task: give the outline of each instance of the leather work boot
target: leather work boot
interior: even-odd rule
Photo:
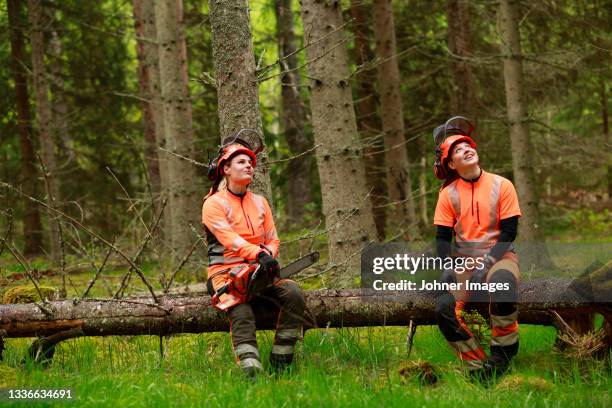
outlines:
[[[483,367],[470,373],[471,377],[483,383],[488,384],[500,378],[508,371],[512,357],[517,354],[519,345],[517,341],[515,344],[508,346],[491,346],[491,356],[483,363]]]
[[[280,354],[270,353],[270,366],[273,373],[277,375],[281,375],[291,366],[293,359],[293,354]]]
[[[241,359],[239,363],[241,369],[245,376],[251,379],[255,379],[262,371],[263,373],[263,368],[260,361],[256,358],[250,357],[246,357],[248,358]]]
[[[253,380],[257,375],[263,371],[263,368],[260,359],[259,353],[256,347],[252,345],[248,344],[240,344],[235,348],[235,352],[238,359],[239,365],[241,369],[245,376]]]

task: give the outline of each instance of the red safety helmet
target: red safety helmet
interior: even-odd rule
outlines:
[[[472,148],[476,149],[477,145],[471,137],[474,127],[469,120],[461,116],[455,116],[447,121],[446,123],[435,128],[433,132],[434,142],[436,146],[436,156],[434,166],[434,172],[437,178],[442,180],[447,178],[449,174],[447,163],[453,147],[458,143],[463,142],[468,142]]]
[[[251,129],[242,129],[231,136],[224,139],[219,150],[217,157],[209,161],[208,172],[208,179],[214,182],[217,182],[223,174],[223,163],[239,154],[247,154],[252,160],[252,165],[254,168],[257,164],[257,154],[263,150],[263,144],[261,140],[261,136],[255,131]],[[253,138],[256,148],[252,149],[251,144],[239,137],[246,133],[252,133],[256,136]]]

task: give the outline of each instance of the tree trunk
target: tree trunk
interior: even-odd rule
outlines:
[[[50,302],[46,304],[54,313],[49,317],[34,304],[0,305],[0,331],[6,338],[44,336],[80,328],[85,336],[134,335],[148,335],[226,331],[230,328],[226,315],[211,307],[209,295],[186,297],[162,297],[158,306],[149,298],[136,298],[117,300],[84,300],[76,304],[71,300]],[[355,289],[351,290],[321,290],[306,292],[306,306],[308,310],[304,324],[307,328],[316,327],[407,326],[411,319],[420,325],[435,325],[435,296],[431,293],[411,291],[386,294]],[[556,321],[550,311],[554,310],[563,315],[578,311],[589,312],[596,311],[611,319],[609,303],[595,303],[587,304],[572,291],[568,291],[569,280],[548,278],[521,283],[519,299],[519,319],[522,324],[554,325]],[[273,329],[276,322],[276,311],[270,310],[270,316],[261,316],[257,323],[260,329]]]
[[[55,15],[55,2],[54,5],[46,8],[48,16],[52,24],[49,36],[49,58],[50,88],[52,99],[51,106],[54,138],[60,147],[60,151],[63,155],[57,157],[67,157],[67,162],[57,166],[60,168],[67,166],[68,162],[73,161],[75,157],[68,125],[69,121],[69,116],[68,107],[65,96],[65,86],[63,76],[62,45],[58,33],[58,21]]]
[[[195,149],[192,126],[191,103],[185,69],[186,65],[184,47],[183,49],[184,37],[180,12],[182,8],[178,0],[157,0],[155,4],[155,16],[159,57],[159,79],[164,121],[164,138],[168,150],[186,157],[193,157]],[[174,155],[167,154],[168,182],[168,207],[170,219],[170,226],[166,226],[170,240],[175,259],[182,258],[189,250],[195,238],[189,224],[196,226],[200,224],[200,202],[196,194],[199,185],[195,169],[191,163]]]
[[[418,225],[412,193],[412,187],[404,131],[403,105],[401,100],[400,79],[397,58],[394,18],[391,0],[373,0],[373,7],[376,47],[378,59],[378,80],[381,102],[382,121],[385,145],[389,196],[393,204],[390,208],[390,215],[388,219],[389,226],[396,232],[398,227],[405,238],[413,238],[418,234]]]
[[[419,209],[422,227],[421,228],[424,232],[432,228],[431,221],[430,217],[428,216],[427,199],[427,173],[431,171],[427,163],[426,155],[423,151],[420,161],[419,184]],[[423,150],[424,144],[422,140],[420,142],[422,146],[421,150]]]
[[[60,197],[59,180],[57,172],[55,145],[51,130],[51,108],[49,98],[49,88],[45,63],[45,49],[43,29],[47,25],[43,18],[43,6],[41,0],[28,0],[29,22],[32,28],[30,38],[31,46],[32,69],[34,78],[33,82],[36,95],[36,116],[41,147],[41,156],[46,172],[46,191],[47,201],[50,206],[55,208],[57,203],[61,201]],[[59,221],[53,212],[48,210],[48,238],[51,255],[54,265],[60,265],[61,261],[60,244]]]
[[[447,9],[448,31],[447,41],[449,50],[452,54],[453,62],[451,66],[453,82],[450,94],[451,115],[463,115],[475,121],[477,116],[476,103],[477,98],[474,77],[470,63],[467,59],[472,57],[472,54],[469,11],[470,4],[470,0],[449,0]]]
[[[540,267],[549,267],[551,261],[544,244],[538,208],[538,198],[532,161],[532,147],[529,132],[529,128],[524,89],[522,62],[522,55],[519,30],[519,4],[517,0],[501,0],[499,11],[499,27],[501,38],[501,48],[503,56],[503,67],[508,121],[510,129],[510,134],[514,179],[521,206],[522,216],[519,226],[519,230],[523,249],[521,259],[523,267],[534,264]]]
[[[306,119],[305,107],[300,97],[300,79],[297,67],[296,41],[293,26],[293,13],[290,0],[275,0],[275,7],[277,26],[277,40],[282,73],[280,77],[282,102],[281,119],[286,140],[292,155],[297,155],[311,148],[312,144],[304,130]],[[294,227],[303,225],[306,212],[306,205],[312,201],[311,193],[310,172],[312,155],[306,154],[290,161],[287,167],[288,190],[287,205],[287,224]]]
[[[28,98],[27,79],[24,67],[25,63],[23,52],[23,38],[22,29],[25,25],[20,8],[21,2],[17,0],[7,0],[8,15],[10,28],[11,64],[15,86],[15,101],[17,117],[17,127],[20,139],[21,175],[20,185],[26,195],[37,197],[38,191],[35,150],[35,146],[31,125],[31,113]],[[24,255],[29,257],[41,254],[43,249],[42,236],[42,227],[39,210],[35,203],[24,197],[24,215],[23,232],[25,245]]]
[[[142,2],[142,12],[144,64],[149,74],[149,80],[147,89],[151,115],[150,120],[153,122],[156,147],[156,154],[159,172],[159,187],[157,201],[160,202],[169,197],[169,154],[158,148],[167,148],[165,136],[164,113],[164,105],[162,101],[161,90],[159,64],[159,44],[157,40],[157,35],[154,0],[136,0]],[[164,239],[172,239],[170,234],[172,222],[170,211],[165,211],[160,224],[159,235]]]
[[[376,79],[376,71],[367,65],[374,64],[375,56],[370,44],[370,40],[372,36],[370,10],[362,0],[351,0],[351,13],[353,20],[354,42],[354,60],[357,65],[356,82],[356,92],[357,98],[356,109],[358,129],[364,148],[364,157],[366,184],[367,190],[371,192],[370,196],[378,240],[383,241],[385,237],[386,221],[386,206],[388,193],[385,175],[386,171],[385,162],[384,141],[381,135],[381,125],[377,110],[376,92],[374,86]]]
[[[343,23],[339,1],[322,2],[314,0],[301,0],[301,11],[304,27],[311,96],[311,106],[315,143],[321,145],[316,151],[317,163],[322,189],[322,201],[328,239],[332,284],[337,287],[353,287],[360,264],[360,252],[365,245],[376,237],[376,231],[366,188],[362,151],[360,145],[352,99],[345,41],[342,31]]]
[[[247,0],[210,0],[210,18],[212,27],[213,57],[216,76],[217,92],[221,134],[222,139],[244,128],[253,129],[263,136],[263,132],[259,102],[255,60],[251,34],[249,13]],[[250,187],[252,191],[264,195],[272,205],[271,186],[270,182],[268,158],[265,149],[259,154],[254,180]]]
[[[142,99],[142,105],[144,133],[144,149],[148,180],[153,197],[158,197],[160,192],[160,168],[158,156],[156,129],[156,119],[152,99],[152,77],[149,63],[154,61],[150,54],[157,56],[156,41],[156,33],[154,23],[154,8],[151,3],[143,0],[133,0],[133,11],[137,44],[138,72],[140,91],[140,95]]]
[[[608,108],[608,99],[606,91],[606,81],[602,78],[600,81],[600,93],[602,108],[602,117],[604,141],[604,146],[609,146],[609,126],[608,115],[609,117]],[[612,199],[612,165],[611,160],[608,156],[607,165],[607,189],[608,199]]]

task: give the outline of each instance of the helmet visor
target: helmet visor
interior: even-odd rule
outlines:
[[[244,129],[240,129],[240,130],[232,135],[227,137],[222,140],[222,147],[226,147],[232,144],[239,144],[246,147],[257,155],[259,153],[263,150],[263,142],[260,134],[256,131],[252,129]]]
[[[440,146],[444,141],[447,137],[455,135],[463,135],[471,137],[474,127],[470,121],[466,118],[461,116],[456,116],[451,118],[443,125],[438,126],[434,129],[433,134],[434,142],[436,146]]]

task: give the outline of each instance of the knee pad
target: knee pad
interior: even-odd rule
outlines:
[[[446,339],[451,342],[470,339],[470,335],[466,331],[462,329],[455,315],[455,307],[456,303],[454,298],[451,293],[447,292],[437,297],[435,308],[436,319],[440,330]]]
[[[283,280],[276,284],[281,290],[279,294],[284,304],[289,302],[297,306],[304,307],[305,305],[305,300],[303,292],[297,283],[290,280]]]
[[[491,303],[492,301],[491,310],[492,314],[499,316],[506,316],[516,312],[516,304],[518,297],[518,287],[516,279],[510,271],[503,269],[501,269],[494,272],[494,273],[489,280],[489,283],[496,283],[507,284],[509,290],[501,290],[491,293]]]
[[[441,295],[436,298],[435,310],[436,318],[444,317],[449,316],[454,316],[455,312],[455,307],[456,303],[454,298],[451,293],[447,292]]]

